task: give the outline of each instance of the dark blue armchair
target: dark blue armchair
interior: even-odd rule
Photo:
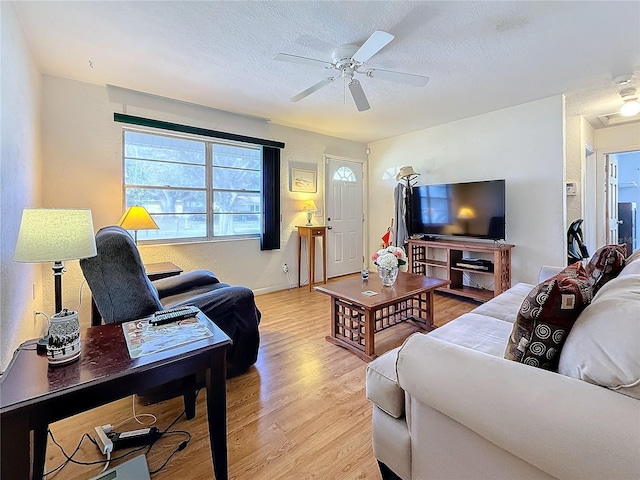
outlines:
[[[181,275],[152,281],[148,279],[136,245],[127,231],[118,226],[109,226],[99,230],[96,235],[97,256],[79,261],[80,265],[92,293],[94,301],[104,323],[122,322],[147,316],[161,309],[187,305],[195,305],[233,340],[233,345],[227,350],[227,376],[233,376],[244,372],[256,362],[259,345],[259,330],[260,313],[255,304],[253,292],[249,288],[221,283],[212,272],[204,270],[191,271]]]

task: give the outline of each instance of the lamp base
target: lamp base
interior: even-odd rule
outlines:
[[[36,346],[37,352],[42,354],[46,354],[48,341],[49,341],[49,336],[48,334],[43,337],[39,339],[38,340]]]
[[[80,328],[78,318],[78,312],[64,310],[51,317],[48,338],[48,342],[46,348],[48,361],[51,366],[63,365],[79,359],[81,353]]]
[[[307,222],[306,226],[313,226],[311,222],[312,216],[312,212],[308,211],[310,212],[307,212]]]

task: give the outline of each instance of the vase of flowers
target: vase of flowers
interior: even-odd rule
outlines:
[[[401,247],[389,246],[389,247],[379,250],[375,253],[371,257],[375,265],[377,265],[378,273],[384,286],[392,286],[397,279],[399,267],[407,263],[407,255]]]

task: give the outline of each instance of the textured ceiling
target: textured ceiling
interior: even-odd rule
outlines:
[[[16,8],[40,72],[93,83],[121,87],[234,112],[267,118],[273,122],[364,142],[377,140],[563,93],[567,94],[567,115],[583,114],[595,127],[601,126],[595,116],[616,111],[621,104],[620,87],[612,82],[617,75],[633,74],[632,85],[640,91],[640,1],[509,2],[299,1],[275,2],[242,1],[208,2],[128,1],[120,2],[76,1],[15,2]],[[364,42],[374,30],[385,30],[396,38],[366,64],[370,67],[430,76],[429,84],[423,88],[359,76],[372,109],[358,113],[343,81],[336,81],[295,104],[288,99],[328,76],[321,67],[274,61],[273,56],[280,52],[330,61],[332,50],[339,45]]]

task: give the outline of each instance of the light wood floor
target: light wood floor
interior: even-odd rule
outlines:
[[[258,363],[246,373],[228,381],[228,453],[230,478],[240,480],[313,479],[380,479],[371,444],[371,405],[365,398],[365,362],[342,348],[329,344],[324,338],[329,332],[329,297],[303,288],[272,293],[255,297],[262,314],[260,349]],[[174,456],[163,470],[153,476],[154,480],[171,479],[213,479],[206,418],[205,393],[200,391],[195,420],[187,421],[182,417],[172,429],[188,430],[193,437],[188,446]],[[132,416],[132,398],[127,398],[51,425],[51,431],[68,454],[74,450],[83,433],[94,434],[93,426],[110,423],[115,426]],[[136,400],[136,413],[154,413],[158,418],[157,427],[164,430],[183,410],[182,399],[176,398],[146,407]],[[478,304],[436,294],[436,324],[441,325],[474,308]],[[401,324],[376,335],[376,353],[380,354],[401,344],[404,339],[417,329],[412,325]],[[158,469],[184,437],[180,435],[171,435],[158,441],[147,455],[150,470]],[[86,479],[98,474],[103,466],[83,466],[68,464],[63,470],[47,478],[70,479]],[[75,459],[88,462],[103,459],[95,446],[85,440]],[[47,472],[65,460],[50,439],[47,450]],[[125,431],[141,428],[134,420],[129,420],[116,430]]]

